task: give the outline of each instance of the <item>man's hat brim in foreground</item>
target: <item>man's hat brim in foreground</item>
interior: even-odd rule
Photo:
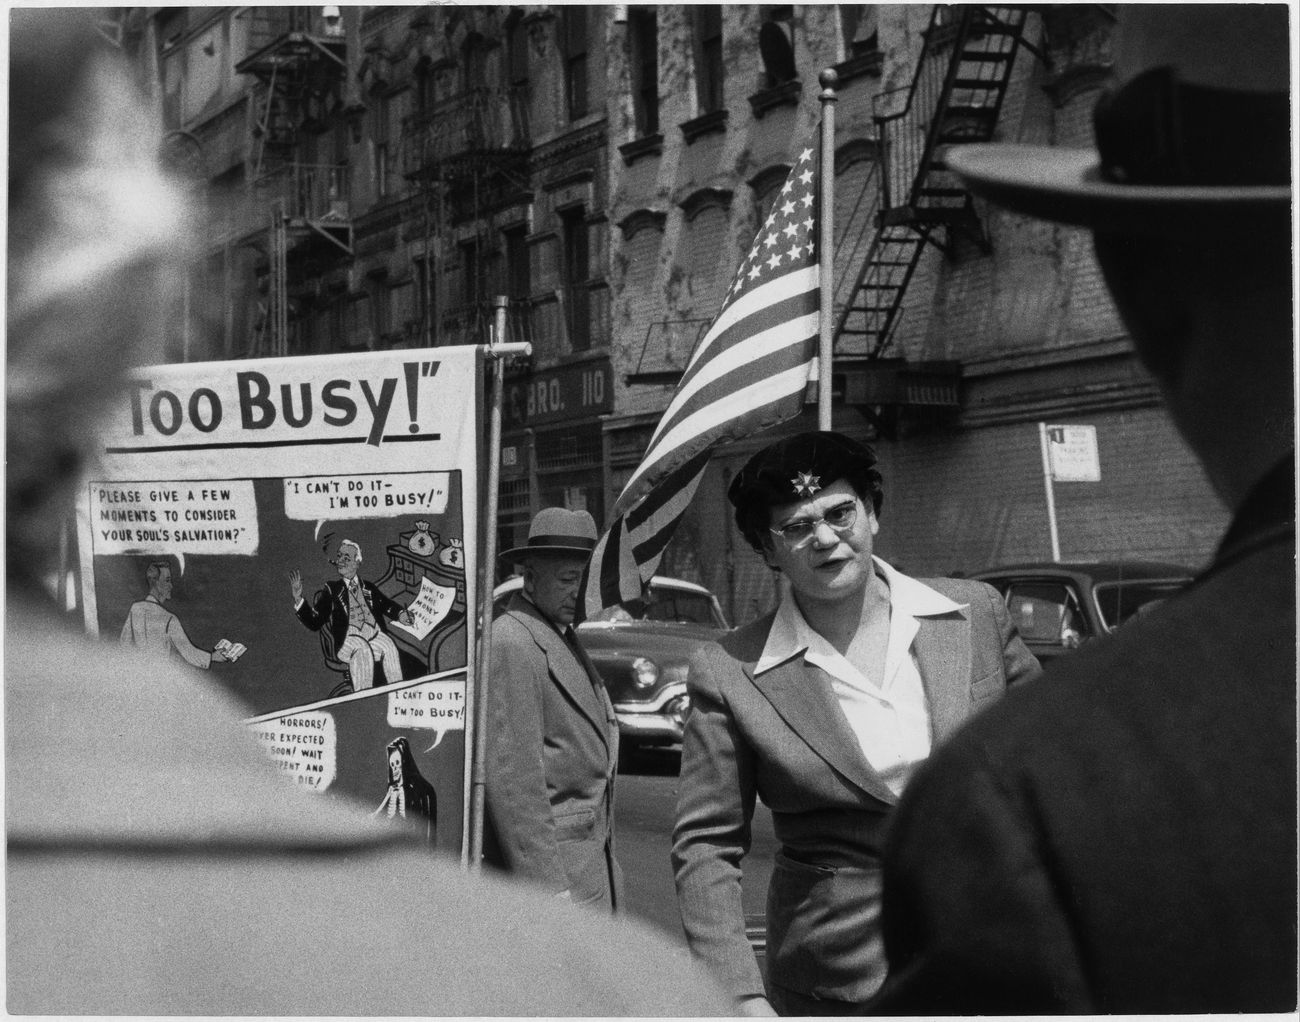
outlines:
[[[1290,187],[1265,185],[1236,187],[1124,184],[1104,180],[1097,151],[1026,145],[991,144],[954,147],[945,160],[972,193],[1017,213],[1049,221],[1134,234],[1195,237],[1215,228],[1239,228],[1289,215],[1292,194]]]

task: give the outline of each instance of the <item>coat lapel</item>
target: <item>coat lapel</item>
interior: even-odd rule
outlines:
[[[548,672],[557,685],[597,731],[605,745],[609,746],[608,719],[604,711],[607,700],[598,696],[595,676],[589,673],[590,662],[574,653],[553,626],[543,618],[533,605],[520,595],[513,599],[509,608],[529,630],[538,646],[546,656]]]
[[[970,715],[971,623],[967,609],[939,616],[918,618],[919,628],[913,647],[929,706],[932,744],[937,746],[948,738]]]
[[[819,668],[797,656],[755,677],[752,662],[744,665],[745,672],[790,728],[836,771],[877,799],[891,805],[898,799],[866,760],[859,743],[833,693],[830,677]]]

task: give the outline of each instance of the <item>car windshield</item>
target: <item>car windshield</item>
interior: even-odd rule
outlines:
[[[621,622],[640,620],[664,623],[697,624],[717,628],[724,628],[726,623],[721,620],[711,597],[706,594],[667,586],[651,586],[650,600],[641,613],[635,616],[623,607],[608,608],[590,620],[606,622]]]
[[[1189,579],[1167,579],[1163,580],[1140,580],[1100,583],[1094,586],[1094,594],[1105,625],[1111,632],[1129,618],[1149,611],[1163,601],[1175,595],[1189,583]]]

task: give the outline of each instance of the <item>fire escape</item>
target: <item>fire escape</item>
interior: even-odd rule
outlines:
[[[401,171],[421,200],[426,253],[418,329],[423,344],[482,343],[492,319],[490,262],[497,256],[497,242],[492,229],[492,213],[527,192],[529,143],[525,100],[519,89],[465,83],[463,77],[457,93],[420,102],[418,111],[402,120]],[[531,340],[527,310],[512,310],[507,322],[511,341]],[[454,259],[460,264],[459,288],[452,294],[438,294],[438,282],[445,280],[445,262]],[[468,73],[477,67],[472,54],[462,54]]]
[[[841,227],[835,265],[846,273],[836,282],[837,316],[834,332],[835,387],[846,403],[860,408],[886,436],[895,436],[901,411],[956,409],[961,365],[953,362],[910,363],[890,350],[904,310],[904,298],[928,242],[945,252],[963,234],[987,250],[987,239],[969,194],[942,161],[946,146],[992,139],[1027,16],[1027,8],[935,5],[911,85],[877,96],[874,116],[880,160],[848,222]],[[869,237],[864,256],[860,241]]]
[[[349,204],[349,180],[347,163],[318,163],[306,157],[310,147],[329,121],[347,76],[346,46],[336,8],[261,7],[245,9],[250,54],[236,65],[236,71],[255,78],[248,184],[252,208],[266,211],[266,225],[255,230],[254,244],[265,256],[266,298],[249,353],[253,357],[289,355],[291,330],[290,301],[294,291],[329,266],[352,255],[353,240]]]

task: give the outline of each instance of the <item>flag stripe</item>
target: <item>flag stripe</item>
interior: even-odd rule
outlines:
[[[600,590],[602,595],[615,595],[615,602],[621,602],[618,598],[621,593],[620,551],[622,531],[621,520],[603,538],[592,558],[599,564],[600,576]]]
[[[705,451],[693,477],[678,494],[651,519],[631,535],[633,557],[639,563],[653,562],[657,564],[673,534],[676,526],[688,507],[707,468],[709,451]]]
[[[747,293],[725,308],[709,328],[690,357],[679,388],[688,382],[705,360],[704,356],[712,347],[720,347],[728,341],[733,330],[752,316],[763,314],[770,306],[776,306],[791,298],[810,293],[819,296],[820,281],[819,268],[815,265],[793,270]]]
[[[730,391],[724,401],[716,401],[702,407],[677,423],[662,439],[660,445],[672,456],[683,450],[690,450],[694,442],[712,443],[709,432],[727,425],[732,420],[739,420],[741,436],[755,430],[757,423],[751,424],[756,410],[766,411],[767,407],[783,399],[799,396],[800,404],[809,375],[809,362],[804,358],[782,371]],[[615,510],[622,512],[625,499],[636,484],[651,470],[658,466],[658,461],[644,461],[627,485]],[[727,439],[735,439],[736,433],[729,431],[722,435]],[[757,420],[765,423],[769,421],[766,415]]]
[[[676,499],[679,490],[689,486],[693,476],[697,475],[707,463],[709,452],[703,451],[676,468],[664,479],[663,484],[647,495],[646,499],[639,502],[624,515],[627,532],[634,536],[640,531],[646,522],[654,517],[667,505]]]
[[[818,264],[814,262],[809,265],[788,271],[769,281],[762,282],[752,290],[742,294],[722,309],[689,359],[687,367],[688,371],[703,357],[712,341],[719,334],[728,330],[735,323],[759,310],[771,301],[779,300],[782,295],[817,288],[820,277]],[[753,262],[753,252],[750,257],[737,273],[737,277],[745,273],[746,267]],[[756,244],[755,251],[761,246],[761,237]]]
[[[818,337],[820,317],[815,310],[810,313],[781,322],[757,333],[743,345],[735,345],[705,364],[689,383],[680,389],[663,416],[658,433],[659,440],[675,425],[703,403],[712,400],[718,392],[717,384],[739,370],[753,377],[769,372],[772,367],[759,364],[772,356],[788,360],[792,355],[806,361],[809,356],[807,342]],[[644,457],[645,461],[656,460],[663,445],[653,438]],[[806,306],[809,301],[816,305],[816,293],[799,297],[799,303]]]

